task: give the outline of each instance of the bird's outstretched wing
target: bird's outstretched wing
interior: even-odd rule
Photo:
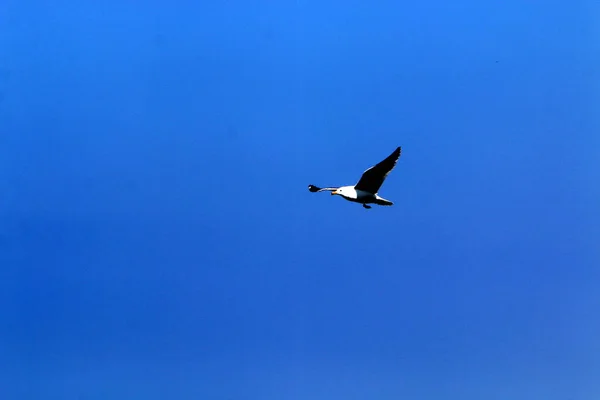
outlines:
[[[385,159],[374,166],[365,171],[358,182],[355,186],[355,189],[374,194],[376,194],[380,188],[387,176],[395,166],[401,154],[401,147],[399,147]]]
[[[321,188],[313,185],[308,185],[308,188],[310,192],[314,192],[329,191],[333,191],[337,189],[339,188],[333,188],[329,187],[325,188]]]

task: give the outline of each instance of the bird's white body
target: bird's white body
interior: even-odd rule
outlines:
[[[391,202],[378,196],[377,194],[373,194],[365,191],[355,189],[355,186],[343,186],[330,193],[333,195],[339,195],[345,199],[353,202],[365,204],[391,205]]]

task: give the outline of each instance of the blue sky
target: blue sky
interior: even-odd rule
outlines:
[[[441,399],[597,399],[600,394],[600,250],[600,239],[599,70],[597,2],[447,1],[408,2],[320,1],[274,2],[94,2],[6,0],[0,8],[0,397],[4,399]],[[396,205],[369,210],[326,194],[309,194],[306,185],[353,185],[363,171],[398,147],[403,146],[403,156],[379,193]]]

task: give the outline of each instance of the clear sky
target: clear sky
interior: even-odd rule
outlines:
[[[0,6],[0,399],[303,399],[596,400],[600,398],[600,127],[598,116],[600,82],[598,1],[290,1],[68,1],[4,0]],[[366,169],[398,147],[404,148],[401,158],[379,193],[396,204],[369,210],[326,193],[310,194],[306,185],[351,185]]]

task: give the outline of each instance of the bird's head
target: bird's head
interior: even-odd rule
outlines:
[[[347,192],[347,188],[343,187],[342,187],[336,189],[331,192],[331,195],[339,195],[343,196],[348,194]]]

